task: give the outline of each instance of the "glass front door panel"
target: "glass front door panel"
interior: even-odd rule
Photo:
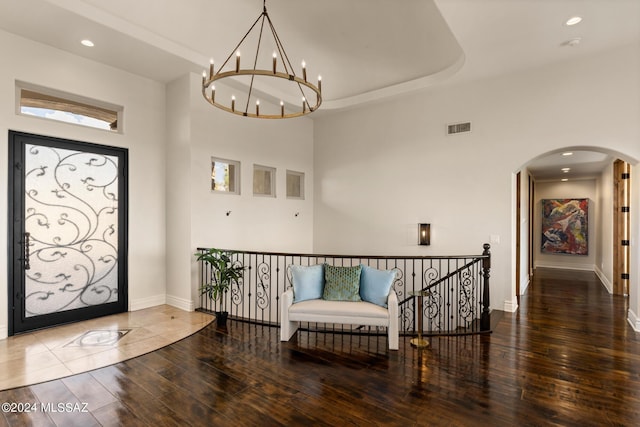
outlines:
[[[38,316],[118,301],[118,157],[46,146],[25,144],[24,193],[25,254],[25,317]]]

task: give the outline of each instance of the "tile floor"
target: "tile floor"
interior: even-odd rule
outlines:
[[[175,342],[200,330],[213,320],[213,316],[198,312],[188,312],[166,305],[154,307],[46,329],[10,337],[0,341],[0,390],[33,384],[52,380],[102,367],[141,355]]]

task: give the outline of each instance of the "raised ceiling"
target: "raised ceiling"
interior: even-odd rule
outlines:
[[[640,43],[640,0],[267,0],[267,8],[289,55],[295,61],[305,59],[311,77],[322,74],[324,102],[319,112],[359,105],[446,82],[452,83],[499,75],[590,55],[621,46]],[[0,0],[0,29],[164,83],[190,72],[201,73],[211,57],[222,61],[262,10],[262,0]],[[601,154],[580,152],[574,157],[559,160],[572,165],[573,176],[593,176],[613,159]],[[531,162],[530,169],[536,179],[559,179],[556,153]],[[565,25],[566,19],[577,15],[584,20],[573,27]],[[84,38],[92,39],[96,46],[88,49],[79,43]],[[579,39],[573,46],[568,41]]]
[[[323,77],[323,110],[347,107],[427,87],[445,81],[479,78],[565,60],[638,41],[640,37],[640,1],[636,0],[359,0],[267,0],[267,8],[291,58],[306,61],[310,75]],[[134,0],[0,0],[0,27],[10,32],[162,82],[168,82],[188,72],[201,72],[211,57],[222,61],[262,10],[262,0]],[[583,23],[569,28],[563,23],[573,15],[583,16]],[[86,48],[78,42],[85,37],[93,40],[96,47]],[[580,36],[582,42],[573,47],[566,45],[569,40]]]
[[[0,26],[11,32],[163,82],[168,82],[188,72],[201,72],[213,57],[220,65],[262,11],[262,0],[236,0],[232,1],[198,0],[175,1],[159,0],[112,0],[108,1],[88,0],[63,1],[33,0],[10,1],[2,0],[0,4]],[[305,59],[310,79],[322,74],[325,108],[335,101],[352,104],[351,100],[363,94],[388,89],[397,85],[456,70],[463,61],[463,52],[432,0],[410,0],[400,9],[394,1],[340,0],[309,1],[268,0],[267,8],[288,54],[300,75],[300,62]],[[96,46],[89,50],[78,43],[83,38],[91,39]],[[272,47],[262,47],[271,56]]]

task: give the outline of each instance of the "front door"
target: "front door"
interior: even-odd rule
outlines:
[[[9,251],[8,255],[9,289],[9,335],[54,325],[97,317],[127,311],[127,299],[127,149],[122,149],[9,131]]]

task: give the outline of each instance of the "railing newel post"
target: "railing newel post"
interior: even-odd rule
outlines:
[[[482,299],[483,309],[481,317],[481,331],[489,331],[491,328],[490,305],[490,276],[491,262],[490,245],[486,242],[483,246],[484,249],[483,254],[484,258],[483,259],[483,295]]]

